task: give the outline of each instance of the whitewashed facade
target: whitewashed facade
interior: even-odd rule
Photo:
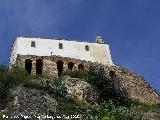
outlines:
[[[100,43],[99,40],[101,41],[101,39],[100,38],[96,38],[99,39],[97,43],[84,42],[72,41],[67,40],[49,39],[36,38],[26,37],[17,37],[13,44],[10,59],[10,65],[14,64],[16,61],[17,55],[26,55],[45,56],[49,56],[56,55],[54,56],[68,57],[83,60],[94,62],[96,62],[104,64],[113,65],[113,63],[111,57],[109,46],[108,44]]]

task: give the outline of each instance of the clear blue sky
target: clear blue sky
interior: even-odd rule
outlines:
[[[128,68],[135,71],[144,77],[155,89],[160,90],[160,23],[160,0],[0,0],[0,63],[7,63],[11,49],[12,42],[16,36],[27,36],[50,37],[56,36],[62,38],[85,40],[89,40],[94,41],[95,39],[96,33],[101,33],[105,41],[110,43],[111,52],[114,63],[119,64]]]

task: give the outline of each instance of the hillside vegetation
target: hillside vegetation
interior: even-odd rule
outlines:
[[[64,116],[78,115],[79,119],[86,120],[127,120],[156,119],[160,119],[160,105],[156,104],[144,103],[139,103],[141,102],[131,100],[127,95],[116,91],[114,87],[111,79],[106,80],[101,76],[90,72],[78,70],[74,70],[72,71],[68,70],[64,72],[60,78],[51,77],[45,76],[36,76],[30,75],[19,65],[14,65],[11,70],[8,70],[6,66],[2,65],[0,67],[0,110],[1,108],[0,116],[2,119],[3,115],[15,115],[14,108],[17,105],[11,105],[10,107],[9,103],[12,103],[14,100],[13,92],[17,93],[17,89],[19,89],[18,92],[21,95],[17,95],[19,100],[19,104],[25,104],[26,109],[28,114],[33,115],[29,108],[28,110],[30,104],[32,103],[32,107],[39,102],[41,102],[41,106],[36,106],[36,110],[38,107],[39,114],[43,114],[44,111],[45,115],[57,116],[61,116],[64,120]],[[96,101],[85,100],[85,99],[81,100],[76,97],[69,94],[66,87],[64,83],[65,76],[69,76],[72,78],[80,78],[77,80],[82,80],[86,82],[92,86],[99,94],[99,99]],[[29,102],[24,100],[19,99],[27,95],[29,96],[28,98]],[[45,99],[49,100],[49,106],[47,103],[43,103]],[[35,99],[37,102],[31,101]],[[34,95],[34,99],[29,99],[33,97]],[[39,96],[43,96],[40,99]],[[37,96],[36,94],[37,91]]]

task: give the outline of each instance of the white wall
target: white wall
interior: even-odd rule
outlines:
[[[30,55],[45,56],[58,55],[63,57],[67,57],[79,59],[88,61],[97,62],[105,64],[113,64],[111,58],[109,47],[109,45],[107,44],[89,43],[85,42],[81,42],[62,40],[49,39],[31,38],[21,37],[17,37],[16,41],[14,45],[15,46],[13,50],[12,51],[15,55],[13,55],[12,54],[10,59],[11,63],[15,61],[12,60],[17,58],[16,57],[16,54],[25,55]],[[35,43],[36,47],[31,47],[31,41],[35,41]],[[63,49],[59,49],[59,43],[62,43],[63,45]],[[88,45],[89,47],[89,51],[86,51],[85,49],[85,45]]]
[[[12,46],[12,50],[10,56],[9,62],[9,66],[10,68],[12,64],[13,65],[16,61],[17,55],[17,39],[16,39],[13,44]]]

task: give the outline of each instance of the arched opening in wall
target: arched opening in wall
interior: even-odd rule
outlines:
[[[111,78],[115,78],[116,76],[115,72],[111,70],[110,72],[109,70],[109,75]]]
[[[72,70],[74,66],[74,63],[73,62],[69,62],[68,65],[68,69]]]
[[[36,74],[42,74],[43,63],[42,59],[37,59],[36,62]]]
[[[58,76],[59,77],[60,77],[63,71],[63,61],[59,60],[58,59],[57,64]]]
[[[79,64],[78,67],[79,70],[84,70],[84,65],[83,64]]]
[[[30,59],[26,59],[25,62],[25,68],[28,73],[31,74],[32,68],[32,60]]]

